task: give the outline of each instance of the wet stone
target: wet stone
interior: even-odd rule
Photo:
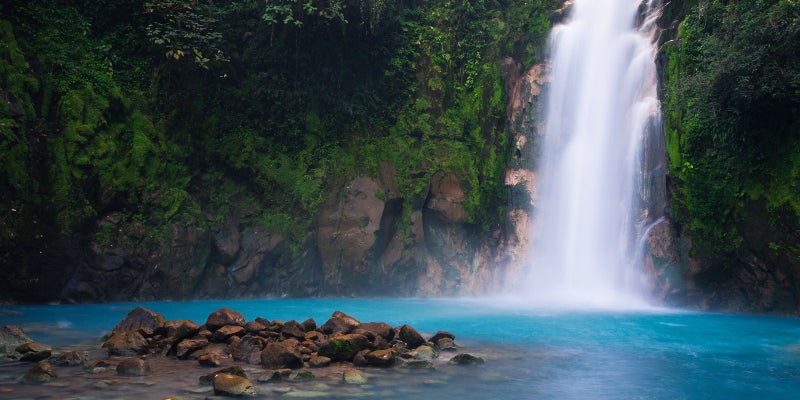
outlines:
[[[222,327],[228,325],[234,325],[244,327],[246,322],[242,314],[236,311],[226,308],[222,308],[215,311],[210,314],[205,324],[208,330],[213,332]]]
[[[305,370],[300,370],[298,371],[294,371],[289,375],[288,380],[293,381],[303,381],[310,380],[315,378],[315,376],[311,371]]]
[[[468,353],[460,353],[450,359],[448,363],[452,365],[468,366],[473,365],[479,365],[484,364],[484,360],[482,358],[472,355]]]
[[[48,362],[42,361],[27,371],[20,380],[20,382],[28,384],[43,384],[51,381],[57,377],[56,371],[54,366]]]
[[[218,355],[214,354],[205,354],[199,357],[198,356],[198,361],[199,365],[207,367],[217,367],[221,365],[221,361]]]
[[[223,373],[219,373],[214,377],[213,382],[214,393],[217,395],[253,397],[257,395],[257,391],[255,385],[246,378],[241,376]]]
[[[76,351],[69,351],[69,352],[62,354],[58,356],[55,362],[56,366],[64,367],[79,366],[83,364],[84,358],[82,354]]]
[[[348,369],[343,372],[342,378],[344,382],[348,384],[365,384],[368,380],[366,376],[362,371],[355,369]]]
[[[219,374],[225,374],[234,375],[246,378],[248,377],[242,367],[238,366],[232,366],[230,367],[224,368],[203,376],[199,377],[199,385],[212,385],[214,380],[215,376]]]
[[[150,374],[151,369],[149,363],[145,360],[141,358],[129,358],[123,360],[117,365],[116,370],[118,375],[125,376],[144,376]]]
[[[329,366],[331,363],[331,359],[327,357],[323,356],[316,355],[312,355],[308,361],[309,366],[311,367],[320,368]]]

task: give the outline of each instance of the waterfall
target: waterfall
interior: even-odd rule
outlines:
[[[660,143],[662,139],[647,139],[646,135],[661,135],[660,105],[657,96],[657,77],[655,65],[655,21],[659,12],[657,0],[576,0],[565,23],[555,27],[551,35],[551,82],[545,94],[544,119],[544,140],[539,157],[540,182],[535,198],[529,274],[525,289],[527,297],[538,304],[590,307],[636,307],[646,303],[641,265],[636,247],[641,231],[647,222],[659,217],[651,214],[646,203],[651,190],[646,165],[654,163],[645,156],[646,143]]]

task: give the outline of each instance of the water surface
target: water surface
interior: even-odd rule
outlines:
[[[363,322],[384,321],[394,325],[409,323],[425,334],[432,334],[441,329],[453,333],[463,350],[484,357],[485,366],[466,368],[448,366],[445,361],[453,355],[443,354],[436,371],[422,375],[390,370],[368,370],[372,381],[360,392],[331,391],[327,398],[354,398],[360,395],[394,399],[408,398],[453,399],[749,399],[756,398],[789,399],[800,393],[800,321],[794,318],[685,312],[665,310],[613,311],[534,310],[489,300],[465,299],[258,299],[222,301],[125,303],[91,305],[16,306],[0,308],[0,324],[19,324],[34,339],[57,347],[72,343],[83,343],[90,348],[98,349],[100,336],[108,331],[132,308],[141,305],[163,314],[168,319],[190,319],[202,324],[210,312],[224,306],[241,311],[249,321],[258,316],[273,320],[303,320],[312,316],[320,325],[336,310],[342,310]],[[131,384],[131,392],[141,397],[141,390],[164,397],[177,389],[163,380],[178,378],[150,377],[145,383]],[[35,389],[18,389],[13,374],[29,366],[16,365],[12,368],[7,364],[0,376],[0,387],[14,389],[13,393],[26,393]],[[57,385],[36,388],[39,398],[58,398],[63,389]],[[200,372],[193,361],[182,361],[188,372],[187,385],[193,385]],[[117,382],[115,397],[126,398],[125,377],[113,377]],[[98,392],[87,387],[85,396],[98,396]],[[277,398],[285,394],[273,392],[261,398]],[[248,366],[257,373],[258,366]],[[171,393],[190,397],[188,393]]]

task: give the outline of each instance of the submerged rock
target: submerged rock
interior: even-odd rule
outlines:
[[[363,384],[367,383],[368,379],[365,375],[361,370],[353,369],[348,369],[343,372],[343,382],[350,384]]]
[[[234,375],[242,377],[247,378],[245,371],[239,366],[233,366],[221,369],[206,375],[201,376],[199,379],[199,385],[212,385],[215,377],[219,374],[225,374]]]
[[[20,382],[28,384],[43,384],[51,381],[57,377],[56,371],[54,366],[48,362],[42,361],[35,366],[28,370],[20,380]]]
[[[482,358],[472,355],[468,353],[460,353],[450,359],[448,363],[452,365],[459,365],[463,366],[484,364],[484,360]]]
[[[57,358],[55,362],[56,366],[68,367],[73,366],[81,366],[84,362],[84,356],[80,353],[76,351],[69,351],[69,352],[62,354]]]
[[[125,376],[142,376],[150,374],[151,370],[149,363],[145,359],[136,357],[138,358],[130,358],[123,360],[117,365],[116,370],[118,375]]]
[[[217,395],[234,396],[240,396],[253,397],[257,395],[257,391],[255,386],[251,381],[244,377],[236,375],[224,373],[219,373],[214,377],[213,382],[214,393]]]

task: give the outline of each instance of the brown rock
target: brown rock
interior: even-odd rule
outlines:
[[[123,376],[141,376],[148,375],[151,370],[150,366],[147,361],[142,358],[136,357],[138,358],[130,358],[122,360],[116,367],[117,374]]]
[[[364,330],[372,333],[383,338],[388,341],[394,339],[395,334],[395,330],[388,324],[384,322],[369,322],[365,323],[361,323],[359,327]]]
[[[141,355],[149,353],[149,342],[136,330],[123,330],[112,335],[107,341],[103,343],[102,347],[105,348],[110,356],[132,356]]]
[[[362,371],[355,369],[350,369],[343,371],[343,381],[348,384],[363,384],[367,383],[368,379],[367,378]]]
[[[266,326],[257,321],[250,321],[245,324],[245,330],[249,333],[254,334],[261,331],[265,330],[268,325]]]
[[[213,332],[211,339],[211,341],[216,342],[223,342],[227,340],[232,336],[243,336],[246,332],[244,327],[240,326],[232,325],[227,325],[220,328]]]
[[[291,320],[283,324],[283,327],[281,332],[286,338],[293,337],[299,339],[304,339],[305,335],[305,330],[299,322]]]
[[[244,377],[225,373],[218,373],[213,380],[213,386],[215,395],[232,396],[256,397],[257,391],[253,383]]]
[[[236,345],[232,346],[231,351],[233,359],[237,361],[244,361],[253,364],[257,364],[261,362],[261,353],[267,344],[267,340],[257,336],[245,335]]]
[[[311,357],[308,362],[309,366],[312,367],[320,368],[329,366],[331,362],[331,359],[327,357],[323,356],[315,355],[311,355]]]
[[[243,327],[245,326],[245,320],[243,315],[236,311],[226,308],[222,308],[215,311],[210,314],[205,324],[208,329],[213,332],[222,327],[228,325],[233,325]]]
[[[435,342],[435,348],[440,351],[453,351],[457,350],[457,347],[452,338],[444,337],[442,338],[441,338]]]
[[[452,365],[458,365],[462,366],[477,365],[484,364],[484,360],[482,358],[466,353],[460,353],[450,359],[448,363]]]
[[[188,358],[191,352],[202,348],[208,345],[210,343],[205,339],[197,338],[199,339],[185,339],[176,345],[176,357],[183,359]]]
[[[112,331],[112,335],[116,333],[127,331],[135,331],[144,328],[155,330],[163,326],[166,321],[165,317],[160,314],[143,307],[137,307],[128,313],[115,327]]]
[[[82,354],[76,351],[70,351],[60,355],[56,360],[54,365],[64,367],[77,366],[82,365],[84,361],[84,358]]]
[[[221,365],[221,361],[219,356],[215,354],[205,354],[198,357],[198,361],[199,365],[209,367],[217,367]]]
[[[42,361],[27,371],[21,379],[20,382],[28,384],[40,384],[49,382],[56,378],[57,376],[55,369],[51,364],[45,361]]]
[[[358,352],[365,349],[369,346],[369,342],[365,336],[357,334],[346,334],[335,336],[330,338],[319,347],[318,355],[328,357],[334,361],[351,361]]]
[[[237,365],[221,369],[216,371],[209,374],[204,375],[199,378],[199,384],[204,386],[208,385],[212,385],[215,377],[219,374],[227,374],[234,375],[246,378],[248,377],[242,367]]]
[[[430,337],[428,341],[432,343],[436,343],[439,339],[444,338],[448,338],[454,341],[455,337],[453,334],[445,331],[437,331],[434,335]]]
[[[335,311],[327,322],[320,327],[323,332],[328,334],[341,333],[350,333],[360,325],[360,322],[354,318],[339,311]]]
[[[303,361],[302,356],[298,349],[288,341],[278,343],[274,342],[267,344],[261,354],[261,361],[264,366],[271,369],[290,368],[299,368],[303,366]]]
[[[21,328],[15,325],[5,325],[0,328],[0,353],[5,353],[13,349],[22,344],[34,341],[26,335]]]
[[[184,339],[197,335],[200,327],[194,322],[189,320],[171,320],[166,322],[161,330],[165,336],[171,339],[171,343],[177,343]]]
[[[425,341],[420,333],[412,327],[406,324],[407,325],[402,325],[399,329],[398,337],[401,341],[405,342],[408,347],[412,349],[424,344]]]
[[[369,352],[365,355],[365,359],[368,364],[369,365],[382,368],[390,367],[394,365],[395,361],[395,354],[392,350],[388,349],[382,349]]]
[[[288,377],[292,371],[291,369],[279,369],[277,370],[268,370],[262,373],[257,379],[260,382],[275,382],[282,381],[283,377]]]
[[[317,327],[316,322],[313,318],[308,318],[308,319],[302,322],[301,325],[304,331],[307,332],[315,331]]]
[[[48,346],[34,342],[27,342],[16,347],[15,351],[20,354],[20,361],[34,362],[43,361],[51,356],[51,348]]]

